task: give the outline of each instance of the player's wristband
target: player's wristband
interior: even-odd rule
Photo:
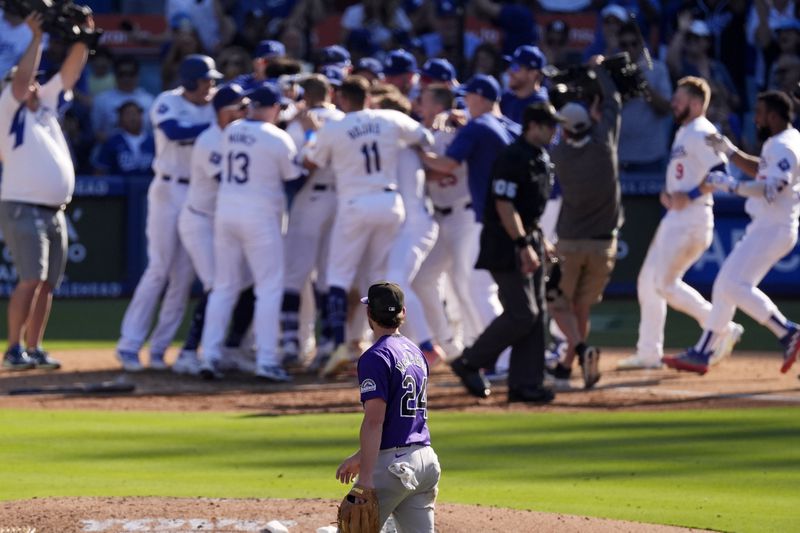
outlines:
[[[306,130],[304,135],[306,143],[310,142],[315,139],[316,135],[316,131],[314,130]]]
[[[692,200],[694,200],[699,197],[703,195],[703,193],[700,188],[700,186],[697,186],[686,193],[688,197]]]

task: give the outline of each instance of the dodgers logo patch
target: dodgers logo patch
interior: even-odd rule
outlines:
[[[361,382],[360,387],[360,393],[362,394],[375,391],[377,389],[375,382],[371,379],[368,378]]]
[[[216,152],[211,152],[210,157],[210,163],[214,165],[219,165],[221,162],[222,158],[221,154],[220,154]]]
[[[157,109],[157,113],[159,114],[163,114],[167,112],[169,109],[169,107],[165,104],[161,104]]]
[[[785,158],[784,158],[779,161],[777,165],[779,169],[785,172],[785,171],[789,170],[790,166],[791,166],[787,159]]]

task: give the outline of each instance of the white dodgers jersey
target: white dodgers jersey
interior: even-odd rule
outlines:
[[[58,122],[57,111],[59,96],[64,87],[60,74],[56,74],[39,89],[40,107],[34,112],[29,110],[26,105],[17,101],[13,96],[11,83],[7,83],[0,96],[0,159],[3,163],[3,172],[0,196],[2,200],[41,204],[56,207],[70,202],[74,188],[75,178],[74,169],[68,146]]]
[[[315,141],[316,134],[312,136],[311,140],[307,141],[305,132],[303,127],[299,120],[295,120],[288,124],[286,131],[292,138],[299,151],[298,161],[302,161],[306,151],[312,146]],[[334,108],[320,107],[309,109],[309,113],[317,119],[324,123],[331,120],[340,120],[344,117],[344,113]],[[333,171],[330,167],[322,167],[314,171],[310,180],[311,184],[334,185],[335,181],[335,177]]]
[[[728,162],[724,155],[716,152],[707,144],[705,139],[707,135],[718,132],[715,126],[705,117],[701,116],[680,127],[676,133],[672,146],[666,177],[666,189],[669,194],[680,192],[686,193],[701,185],[711,169],[720,165],[724,165]],[[709,193],[702,201],[706,203],[711,199]]]
[[[172,90],[163,92],[155,99],[150,111],[151,119],[155,131],[154,135],[156,152],[153,162],[153,170],[156,175],[167,175],[174,179],[188,179],[190,174],[192,149],[196,138],[177,141],[170,140],[158,126],[169,120],[175,120],[180,127],[191,127],[216,123],[216,116],[213,107],[210,103],[200,106],[191,103],[182,96],[183,92],[182,88]]]
[[[788,224],[797,227],[800,211],[800,170],[798,166],[800,162],[800,132],[794,128],[790,128],[769,138],[763,145],[756,179],[771,182],[780,190],[771,202],[764,197],[752,197],[747,199],[745,206],[746,211],[754,221],[767,221],[782,225]]]
[[[284,131],[272,124],[261,121],[242,119],[229,124],[223,131],[222,150],[222,169],[218,200],[219,205],[226,204],[264,206],[283,206],[285,198],[283,182],[298,178],[301,172],[295,161],[296,149],[290,136]]]
[[[422,125],[403,113],[393,110],[368,110],[349,112],[340,120],[327,122],[317,133],[316,141],[309,151],[307,158],[320,168],[331,166],[335,175],[337,192],[340,198],[347,198],[388,188],[397,189],[398,152],[405,145],[429,145],[433,142],[430,134]]]
[[[221,177],[222,163],[221,147],[223,132],[216,121],[198,137],[193,148],[191,160],[191,173],[187,201],[188,207],[197,212],[213,217],[215,210],[217,194]]]
[[[406,213],[406,221],[419,218],[429,219],[430,215],[426,206],[425,181],[425,171],[420,156],[414,149],[406,147],[401,149],[398,154],[398,177],[399,191],[401,195]]]
[[[435,207],[442,208],[463,207],[471,198],[468,187],[466,163],[462,163],[450,175],[438,180],[430,180],[427,183],[429,195]],[[456,135],[456,130],[434,130],[433,134],[434,140],[432,151],[441,156],[444,154]]]

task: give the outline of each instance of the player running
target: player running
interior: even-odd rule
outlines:
[[[706,144],[705,137],[717,131],[705,115],[712,93],[706,80],[695,77],[685,77],[680,80],[672,99],[672,108],[675,120],[680,126],[673,142],[666,178],[666,188],[661,197],[662,204],[669,210],[660,223],[639,273],[637,291],[640,307],[639,335],[636,354],[619,362],[619,370],[658,368],[662,365],[664,333],[668,305],[691,316],[703,327],[708,319],[712,305],[681,279],[690,266],[698,260],[711,244],[713,239],[713,201],[710,191],[703,190],[704,177],[713,169],[724,169],[728,159]],[[744,330],[740,325],[729,322],[723,329],[717,354],[720,358],[728,354]]]
[[[781,372],[787,372],[800,355],[800,326],[786,318],[777,307],[757,286],[773,266],[794,248],[798,235],[798,218],[800,211],[800,132],[792,126],[794,118],[793,105],[788,95],[778,90],[758,94],[754,118],[759,137],[764,141],[760,157],[751,156],[740,151],[725,136],[715,133],[707,137],[709,144],[719,151],[724,153],[743,171],[756,180],[739,181],[723,172],[711,172],[706,181],[715,188],[746,197],[745,209],[751,218],[744,235],[724,261],[714,283],[712,294],[713,307],[697,344],[677,356],[664,358],[664,363],[672,368],[706,374],[718,341],[738,307],[759,323],[767,327],[779,339],[784,351]]]

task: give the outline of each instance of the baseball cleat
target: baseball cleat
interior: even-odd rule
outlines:
[[[281,383],[291,382],[292,378],[281,365],[258,365],[255,374],[256,376],[272,382]]]
[[[214,360],[204,360],[200,367],[199,374],[202,379],[210,381],[213,380],[218,380],[223,378],[224,374],[220,371],[218,361]]]
[[[734,347],[740,340],[744,332],[743,326],[735,323],[730,323],[726,329],[725,333],[721,337],[718,342],[716,347],[713,351],[709,361],[711,366],[718,364],[721,360],[730,355]]]
[[[35,368],[35,363],[21,347],[22,346],[17,346],[6,351],[3,360],[2,367],[8,370],[17,371],[26,370]]]
[[[57,360],[51,357],[48,352],[37,348],[38,349],[30,349],[26,351],[29,358],[34,364],[36,369],[43,369],[56,370],[61,368],[61,363]]]
[[[200,372],[200,362],[197,355],[197,352],[193,350],[182,350],[172,367],[172,371],[177,374],[196,375]]]
[[[697,352],[693,347],[680,354],[673,356],[664,357],[663,362],[667,367],[679,370],[694,372],[701,375],[707,374],[711,354]]]
[[[634,370],[653,369],[661,369],[663,366],[659,357],[646,357],[636,354],[620,360],[617,364],[617,370],[620,371]]]
[[[149,369],[160,371],[164,371],[169,369],[169,365],[165,362],[164,357],[164,353],[160,354],[151,354],[149,364]]]
[[[592,346],[588,346],[580,356],[580,362],[585,389],[591,389],[600,379],[601,375],[599,371],[599,366],[600,350]]]
[[[139,356],[137,352],[132,352],[117,350],[116,355],[122,366],[123,370],[130,372],[142,372],[143,367],[139,359]]]
[[[343,371],[349,366],[352,361],[350,354],[350,349],[346,343],[341,343],[331,355],[320,371],[320,377],[326,378]]]
[[[462,383],[470,394],[479,398],[487,398],[491,393],[491,387],[490,382],[486,379],[481,370],[472,368],[465,362],[463,357],[459,357],[450,364],[452,370],[460,379]]]
[[[783,364],[781,368],[781,373],[787,373],[800,355],[800,329],[795,329],[789,332],[781,341],[784,348]]]

